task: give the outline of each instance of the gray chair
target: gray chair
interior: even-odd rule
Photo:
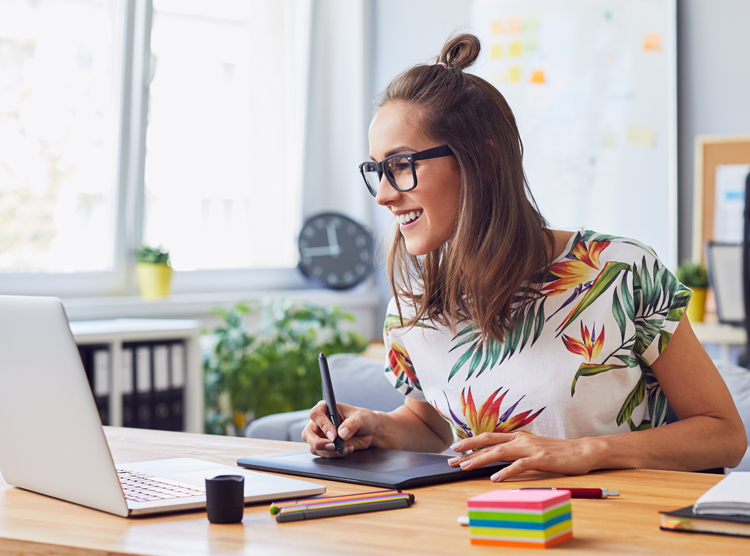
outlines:
[[[404,396],[396,391],[384,375],[384,362],[355,354],[336,354],[328,358],[329,366],[337,402],[379,411],[391,411],[404,404]],[[245,430],[245,437],[300,442],[302,431],[308,422],[309,409],[270,415],[254,420]]]

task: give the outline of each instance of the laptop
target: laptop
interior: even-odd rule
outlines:
[[[125,517],[205,508],[205,479],[224,474],[245,475],[245,502],[250,503],[318,495],[325,492],[325,486],[305,481],[250,471],[192,458],[181,458],[115,465],[108,446],[89,384],[61,302],[58,298],[42,297],[0,296],[0,472],[7,483],[31,491]]]

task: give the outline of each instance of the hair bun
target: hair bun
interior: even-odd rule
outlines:
[[[448,67],[454,67],[463,70],[473,64],[476,60],[481,49],[481,45],[479,40],[475,35],[469,34],[461,34],[447,40],[442,49],[438,59],[437,63],[444,63]]]

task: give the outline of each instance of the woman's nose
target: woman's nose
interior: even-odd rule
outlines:
[[[377,203],[384,206],[391,202],[398,200],[402,192],[397,191],[390,183],[384,173],[381,178],[375,199]]]

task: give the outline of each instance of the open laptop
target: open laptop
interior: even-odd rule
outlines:
[[[205,508],[205,479],[223,474],[245,475],[245,503],[318,495],[325,492],[325,486],[305,481],[250,471],[191,458],[168,459],[115,466],[104,434],[91,390],[61,302],[58,298],[40,297],[0,296],[0,471],[8,484],[124,517]]]

